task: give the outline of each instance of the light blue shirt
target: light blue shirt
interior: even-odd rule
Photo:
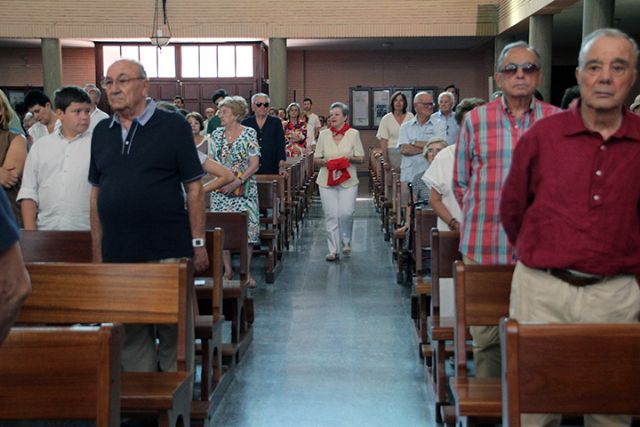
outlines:
[[[427,141],[432,137],[436,136],[446,139],[446,123],[443,119],[436,117],[434,113],[423,125],[418,124],[417,116],[406,122],[401,125],[396,149],[400,150],[400,146],[404,144],[410,144],[415,145],[416,141]],[[403,182],[411,182],[415,175],[426,170],[427,166],[426,160],[422,154],[412,156],[402,155],[400,180]]]
[[[459,126],[455,119],[455,115],[452,111],[446,118],[439,110],[438,112],[434,113],[432,117],[434,116],[443,120],[446,122],[446,137],[448,145],[456,145],[459,132]]]

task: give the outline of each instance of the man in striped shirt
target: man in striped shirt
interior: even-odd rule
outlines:
[[[500,222],[499,205],[501,190],[510,168],[513,149],[521,135],[537,120],[560,111],[557,107],[536,100],[532,95],[540,81],[540,57],[536,50],[523,41],[506,45],[498,58],[495,78],[503,93],[501,97],[468,113],[461,129],[456,151],[456,160],[454,168],[454,193],[463,213],[460,235],[460,249],[465,263],[494,264],[511,264],[515,262],[512,248]],[[500,377],[500,349],[498,327],[471,327],[471,334],[474,339],[474,360],[477,377]]]

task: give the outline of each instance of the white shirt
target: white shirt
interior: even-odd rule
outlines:
[[[396,149],[397,142],[401,125],[397,121],[392,113],[388,113],[381,119],[376,136],[377,140],[384,139],[388,139],[388,149]],[[407,112],[404,117],[403,124],[411,120],[414,116],[411,112]]]
[[[32,143],[45,136],[49,135],[48,127],[40,122],[38,121],[29,128],[28,132],[32,139]],[[58,130],[61,124],[59,120],[56,120],[54,127],[54,133]]]
[[[37,228],[44,230],[90,230],[89,203],[91,186],[88,181],[88,177],[91,149],[91,132],[86,132],[71,140],[64,138],[59,129],[53,133],[40,139],[37,144],[33,145],[27,157],[20,190],[17,200],[30,199],[36,202],[37,208]]]
[[[341,141],[337,144],[334,140],[330,129],[324,130],[319,134],[318,141],[314,155],[314,158],[321,159],[330,160],[342,157],[350,157],[355,156],[360,157],[365,155],[359,132],[351,127],[344,135]],[[344,188],[348,188],[357,185],[359,181],[357,177],[357,170],[355,164],[350,164],[348,170],[350,178],[338,185]],[[324,166],[320,168],[316,182],[321,187],[331,188],[327,184],[329,175],[327,167]]]
[[[99,122],[106,118],[109,118],[109,115],[105,112],[97,108],[91,113],[90,120],[90,125],[88,131],[92,132],[93,130]]]
[[[453,173],[455,158],[456,145],[452,145],[445,148],[438,153],[428,169],[423,175],[422,179],[428,187],[438,192],[442,197],[442,202],[449,211],[450,214],[459,221],[462,219],[462,213],[459,205],[453,193]],[[445,231],[450,231],[449,226],[438,216],[437,225],[438,230]]]
[[[400,146],[404,144],[410,144],[414,145],[417,141],[422,141],[426,142],[431,138],[435,136],[446,139],[446,124],[442,119],[432,116],[422,125],[418,124],[417,116],[406,122],[401,125],[397,145],[398,152],[400,150]],[[400,180],[403,182],[410,182],[417,174],[427,169],[427,163],[425,157],[421,154],[410,156],[402,154],[401,167],[401,175]]]
[[[307,144],[313,145],[316,143],[315,136],[315,129],[319,128],[321,127],[321,123],[318,116],[314,113],[310,112],[307,115]]]

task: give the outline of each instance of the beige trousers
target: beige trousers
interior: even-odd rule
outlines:
[[[510,316],[520,321],[536,321],[566,323],[619,323],[638,322],[640,313],[640,290],[635,276],[616,276],[590,286],[578,287],[568,284],[542,270],[529,268],[518,261],[514,272],[510,300]],[[607,416],[585,414],[584,423],[585,427],[601,427],[630,426],[632,417],[621,415]],[[560,414],[526,414],[521,416],[522,426],[559,426],[561,419]]]

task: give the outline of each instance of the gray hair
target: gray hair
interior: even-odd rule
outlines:
[[[433,99],[433,94],[430,92],[425,91],[421,91],[417,93],[416,93],[414,97],[413,96],[413,101],[414,105],[416,103],[418,98],[424,95],[428,95],[432,97]]]
[[[441,92],[438,96],[438,102],[440,102],[442,97],[448,96],[454,105],[456,101],[455,99],[455,95],[453,93],[446,91],[443,92]]]
[[[259,97],[263,97],[266,98],[267,101],[265,101],[270,103],[270,99],[269,95],[260,92],[253,95],[252,95],[251,99],[251,103],[254,104],[256,99]]]
[[[335,108],[339,108],[344,116],[349,116],[350,110],[349,112],[349,107],[345,104],[341,102],[335,102],[330,105],[329,110],[330,111]]]
[[[287,105],[286,112],[288,118],[291,109],[293,108],[297,108],[299,116],[303,115],[302,114],[302,109],[299,103],[295,102],[291,102],[288,106]]]
[[[239,96],[227,96],[218,104],[218,108],[226,107],[230,109],[233,115],[237,116],[237,121],[239,122],[247,115],[248,107],[246,101],[243,97]]]
[[[617,29],[611,28],[603,28],[594,31],[588,35],[583,39],[579,53],[578,60],[579,65],[578,68],[582,70],[585,64],[587,53],[595,41],[603,37],[619,38],[627,40],[632,46],[634,65],[637,63],[639,52],[638,46],[635,40],[625,33]]]
[[[101,92],[99,88],[95,85],[91,83],[89,83],[84,86],[84,91],[88,93],[93,92],[97,94],[98,101],[100,100],[101,96]]]
[[[518,48],[526,49],[535,54],[536,57],[539,63],[541,59],[540,54],[534,47],[523,41],[517,41],[506,45],[502,50],[496,62],[496,70],[500,70],[503,63],[506,57],[510,50]]]

